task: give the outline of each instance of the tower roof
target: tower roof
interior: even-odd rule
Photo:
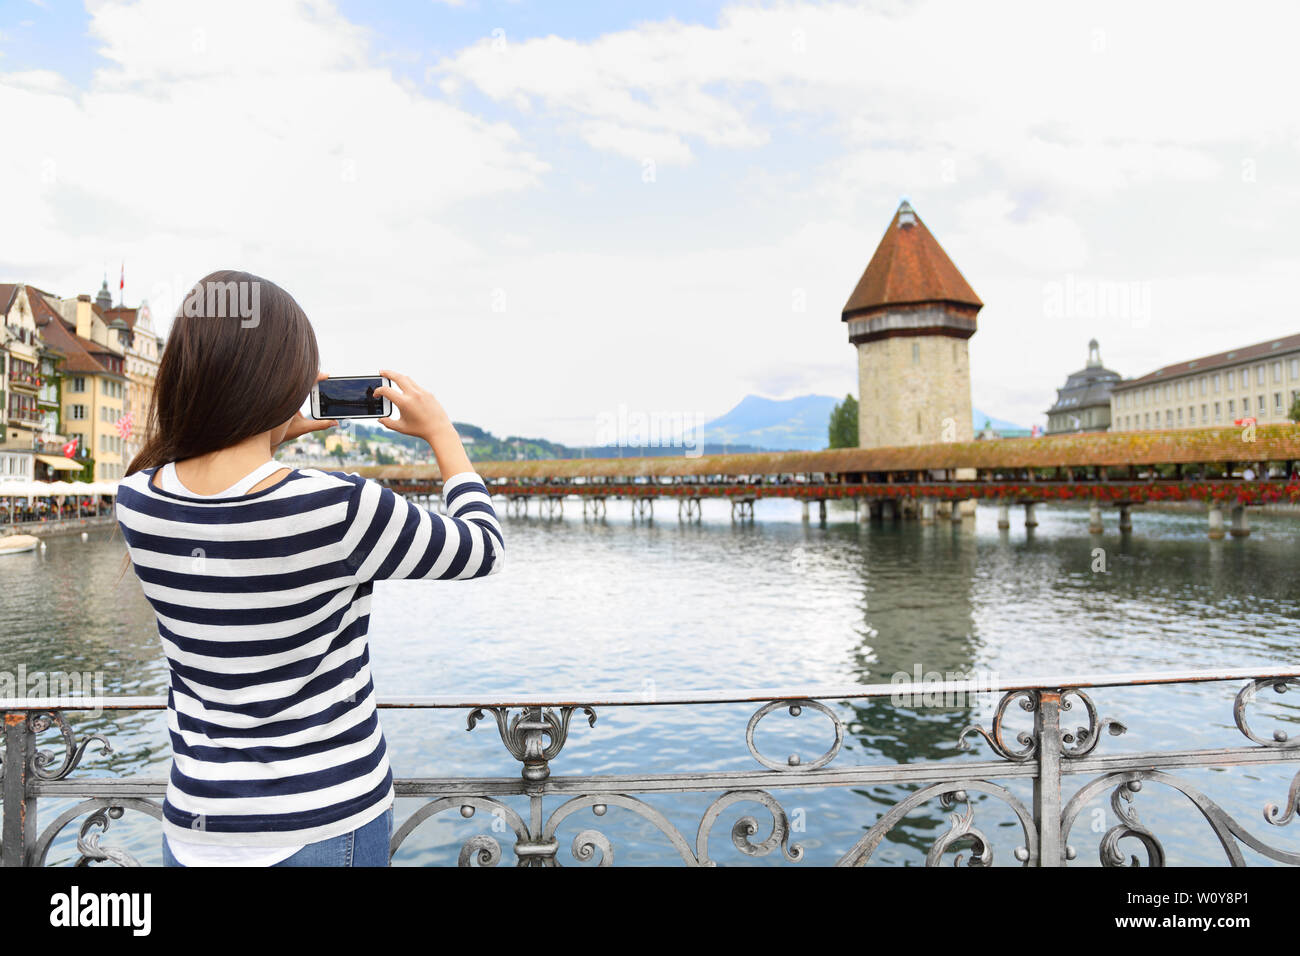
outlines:
[[[887,306],[933,302],[952,302],[982,308],[982,302],[920,219],[907,201],[903,200],[843,310],[842,316],[845,321],[853,315]]]

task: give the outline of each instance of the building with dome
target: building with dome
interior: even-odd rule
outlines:
[[[1047,411],[1048,421],[1046,431],[1047,435],[1108,430],[1111,423],[1111,391],[1121,379],[1120,374],[1103,367],[1097,339],[1089,341],[1087,363],[1084,368],[1069,375],[1064,386],[1059,389],[1056,403]]]

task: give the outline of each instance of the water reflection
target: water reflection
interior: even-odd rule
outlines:
[[[756,525],[732,525],[725,503],[706,502],[703,524],[680,525],[669,505],[654,522],[633,524],[614,502],[607,521],[510,519],[510,565],[499,578],[460,584],[394,582],[377,586],[371,628],[375,681],[382,695],[563,691],[669,693],[680,690],[888,682],[896,672],[1009,676],[1268,664],[1296,660],[1300,641],[1300,587],[1292,570],[1296,526],[1287,519],[1260,518],[1250,539],[1209,542],[1201,516],[1136,514],[1134,535],[1088,535],[1086,510],[1039,509],[1039,529],[998,532],[992,507],[962,525],[878,522],[859,526],[848,511],[832,508],[828,525],[802,524],[793,502],[761,502]],[[0,656],[6,669],[102,671],[108,694],[162,694],[167,679],[150,612],[130,571],[119,584],[121,543],[98,531],[85,543],[75,536],[49,539],[46,551],[0,558]],[[595,728],[576,728],[554,771],[560,774],[756,769],[743,741],[752,707],[605,708]],[[850,731],[840,763],[990,759],[986,746],[964,754],[955,748],[963,727],[989,721],[996,693],[960,705],[934,708],[906,701],[835,702]],[[1130,734],[1103,742],[1108,751],[1239,745],[1231,717],[1232,686],[1098,691],[1098,707],[1130,725]],[[465,734],[463,713],[384,713],[383,722],[398,775],[513,775],[518,769],[489,726]],[[898,786],[777,795],[788,811],[801,810],[807,862],[831,863],[908,791]],[[169,752],[160,714],[78,719],[77,733],[106,733],[116,749],[110,757],[88,754],[86,773],[165,772]],[[825,718],[775,713],[765,721],[758,739],[764,753],[814,758],[831,743]],[[621,862],[672,862],[676,855],[652,825],[613,809],[599,824],[615,842]],[[909,817],[872,858],[883,863],[917,863],[949,818],[935,801]],[[1253,822],[1263,803],[1284,798],[1286,778],[1260,769],[1214,783],[1213,795]],[[453,862],[461,841],[483,826],[457,817],[423,826],[403,850],[402,862]],[[1012,813],[982,797],[975,811],[983,829],[1001,840],[995,860],[1006,864],[1018,837]],[[1188,825],[1184,837],[1166,841],[1178,862],[1221,863],[1210,831]],[[648,798],[690,837],[713,795]],[[113,827],[144,860],[157,862],[153,826],[127,817]],[[765,822],[762,809],[746,805],[717,825],[712,850],[721,863],[744,859],[729,845],[729,825],[746,812]],[[1300,721],[1295,705],[1279,699],[1260,726],[1285,728]],[[64,836],[51,859],[71,859],[71,836]],[[1107,570],[1094,571],[1098,547]]]

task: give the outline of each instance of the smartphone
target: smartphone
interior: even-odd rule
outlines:
[[[374,394],[376,388],[391,387],[391,383],[385,376],[370,376],[335,376],[315,383],[310,394],[310,414],[313,419],[323,420],[353,418],[370,418],[391,417],[392,405],[389,399]]]

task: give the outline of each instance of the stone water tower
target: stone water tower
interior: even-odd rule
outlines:
[[[841,314],[848,327],[850,342],[857,346],[859,367],[859,446],[867,448],[973,440],[973,431],[968,340],[976,330],[976,316],[983,304],[907,201],[902,202]]]

